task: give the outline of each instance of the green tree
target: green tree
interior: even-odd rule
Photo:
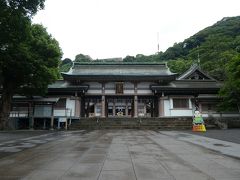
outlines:
[[[188,60],[180,59],[176,59],[178,60],[172,60],[168,61],[167,66],[168,64],[168,66],[171,71],[172,72],[176,73],[181,74],[187,70],[188,69],[189,69],[192,64],[192,61]]]
[[[62,65],[67,64],[72,64],[72,60],[70,58],[66,58],[60,62],[62,63],[60,64],[64,64]]]
[[[0,129],[3,129],[7,127],[9,114],[11,107],[12,98],[14,94],[32,95],[33,94],[43,94],[46,92],[48,84],[54,82],[58,76],[58,64],[62,54],[61,50],[57,41],[48,34],[45,28],[40,25],[31,25],[31,17],[36,13],[38,9],[42,9],[44,5],[44,0],[6,0],[0,2],[0,35],[0,78],[0,84],[2,87],[0,111]]]
[[[65,58],[65,59],[61,61],[59,68],[60,72],[68,72],[72,66],[73,64],[72,60],[68,58]]]
[[[92,59],[89,55],[79,54],[77,56],[76,54],[75,61],[76,62],[88,62],[92,61]]]
[[[126,56],[123,60],[123,62],[134,62],[135,61],[135,57],[133,56],[128,56],[130,55]]]
[[[221,109],[227,110],[231,110],[237,105],[239,111],[240,109],[240,55],[239,55],[237,56],[236,56],[228,63],[226,68],[227,72],[227,77],[224,83],[224,85],[221,89],[219,94],[223,99],[223,101],[220,105]]]

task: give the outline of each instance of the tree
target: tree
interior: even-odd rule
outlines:
[[[66,59],[62,60],[61,64],[63,65],[68,64],[72,64],[72,60],[69,58],[64,58]]]
[[[176,59],[178,60],[172,60],[168,61],[167,66],[168,64],[168,66],[171,71],[172,72],[176,73],[181,74],[187,70],[188,69],[189,69],[192,64],[192,61],[188,60],[180,59]]]
[[[219,93],[222,98],[223,98],[223,102],[220,105],[221,109],[227,110],[231,110],[234,109],[234,105],[236,107],[237,105],[239,111],[240,109],[240,55],[238,55],[231,59],[226,68],[227,72],[227,78],[224,83],[224,85],[221,89]]]
[[[44,4],[45,0],[5,0],[1,2],[2,7],[5,7],[3,10],[2,8],[3,12],[5,9],[6,11],[6,7],[12,10],[15,11],[12,13],[18,12],[22,14],[23,16],[27,17],[31,17],[35,14],[36,14],[39,9],[43,9],[44,8]]]
[[[0,35],[0,78],[0,84],[2,88],[0,119],[0,129],[3,129],[7,127],[9,114],[11,107],[12,98],[14,94],[30,95],[37,94],[43,94],[46,92],[48,84],[54,82],[58,76],[58,64],[62,54],[57,41],[48,34],[45,28],[40,25],[31,25],[31,18],[37,11],[39,9],[43,8],[44,4],[44,0],[6,0],[0,2]]]
[[[75,61],[76,62],[88,62],[92,61],[92,59],[89,55],[79,54],[77,56],[76,54]]]
[[[67,58],[65,58],[65,59],[61,61],[61,63],[59,67],[60,72],[68,72],[71,67],[72,67],[73,63],[71,59]]]
[[[128,56],[130,55],[126,56],[123,60],[123,62],[134,62],[135,61],[135,57],[133,56]]]

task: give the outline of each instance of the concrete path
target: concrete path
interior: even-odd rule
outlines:
[[[192,132],[191,130],[185,131],[185,132],[196,135],[201,136],[217,139],[229,142],[231,142],[235,143],[240,144],[240,129],[225,129],[227,130],[214,129],[208,130],[207,128],[207,131],[203,133],[204,132]]]
[[[162,134],[170,136],[178,140],[192,143],[193,144],[201,146],[221,153],[225,155],[240,159],[240,144],[226,141],[216,139],[205,137],[199,135],[197,135],[201,133],[196,133],[196,135],[187,133],[183,133],[175,131],[171,131],[167,132],[159,132],[162,133]]]
[[[136,130],[97,130],[89,132],[68,132],[64,135],[56,135],[56,138],[35,146],[24,149],[18,152],[13,152],[0,159],[0,179],[31,179],[35,180],[54,179],[70,180],[74,179],[89,180],[184,180],[211,180],[215,179],[222,180],[240,180],[240,160],[229,157],[222,154],[176,138],[177,132],[174,135],[164,134],[166,132],[160,132]]]

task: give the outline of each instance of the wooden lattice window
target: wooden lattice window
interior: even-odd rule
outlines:
[[[189,108],[189,100],[187,99],[179,99],[181,98],[177,99],[178,98],[175,99],[174,97],[173,102],[173,108]]]

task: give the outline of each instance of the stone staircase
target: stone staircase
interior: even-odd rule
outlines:
[[[192,127],[192,118],[190,117],[172,117],[164,118],[166,117],[158,118],[98,118],[94,117],[96,118],[82,118],[79,120],[72,123],[69,127],[70,130],[89,129],[89,130],[96,129],[153,129],[178,130],[191,129]]]

